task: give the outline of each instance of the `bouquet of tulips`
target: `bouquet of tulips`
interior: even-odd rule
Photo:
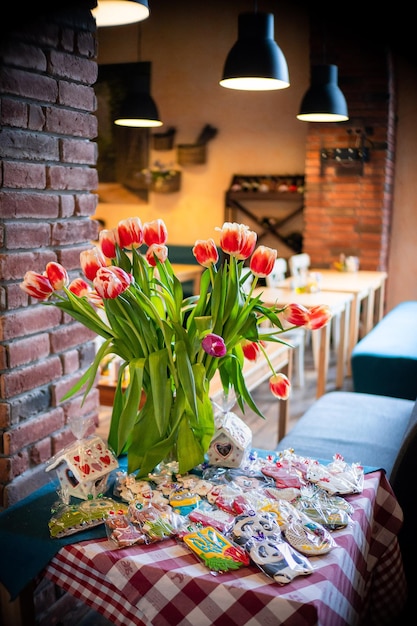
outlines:
[[[128,472],[143,478],[175,450],[181,474],[203,462],[215,430],[214,412],[210,397],[210,381],[218,370],[226,396],[233,390],[242,411],[246,405],[263,417],[246,386],[242,370],[245,357],[252,360],[262,355],[268,360],[264,347],[267,341],[286,343],[282,336],[288,329],[303,326],[314,329],[325,325],[331,319],[329,310],[325,305],[310,310],[295,304],[282,308],[265,306],[259,298],[252,295],[259,278],[264,278],[272,271],[277,254],[276,250],[263,246],[256,247],[257,235],[243,224],[225,223],[219,230],[220,246],[225,258],[219,264],[219,253],[214,239],[197,240],[192,250],[196,260],[203,268],[199,294],[184,299],[182,284],[175,275],[169,259],[166,225],[159,219],[143,224],[138,217],[120,221],[116,228],[99,232],[99,245],[80,254],[80,263],[84,276],[70,280],[66,269],[58,263],[49,262],[43,275],[29,270],[20,286],[25,292],[37,299],[61,309],[103,338],[94,361],[77,384],[63,399],[83,389],[85,396],[94,384],[101,361],[109,355],[117,355],[122,361],[114,400],[108,442],[117,455],[128,453]],[[275,372],[271,366],[270,390],[277,398],[288,399],[291,383],[284,374]]]

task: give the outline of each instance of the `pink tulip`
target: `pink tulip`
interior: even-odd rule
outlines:
[[[288,378],[285,374],[281,373],[275,373],[269,380],[269,387],[273,395],[278,398],[283,400],[287,400],[289,398],[291,390],[291,384]]]
[[[25,273],[23,282],[19,286],[22,290],[30,296],[40,300],[46,300],[50,297],[54,290],[47,276],[31,271]]]
[[[100,231],[99,236],[99,244],[102,252],[106,258],[111,259],[116,258],[116,245],[117,241],[115,228],[110,230],[104,230]]]
[[[227,350],[226,346],[222,337],[213,333],[209,333],[203,338],[202,343],[203,350],[208,354],[215,357],[219,358],[225,356]]]
[[[239,260],[249,258],[255,247],[257,239],[257,234],[246,225],[235,223],[225,222],[220,230],[220,246],[225,253],[229,254]]]
[[[154,267],[156,266],[156,262],[155,255],[159,261],[164,264],[167,259],[168,255],[168,250],[167,246],[163,245],[156,244],[152,244],[147,250],[145,255],[146,259],[151,266]]]
[[[310,319],[310,315],[309,310],[305,307],[295,303],[293,303],[286,306],[285,307],[281,314],[281,317],[290,324],[296,326],[300,327],[304,326],[308,324]]]
[[[253,274],[258,277],[265,277],[269,275],[272,271],[274,267],[275,261],[277,257],[277,250],[261,245],[254,252],[250,260],[250,268]]]
[[[214,240],[210,238],[211,239],[205,240],[197,240],[192,250],[193,253],[198,263],[204,267],[209,267],[212,265],[217,263],[219,257],[217,248]]]
[[[309,308],[309,321],[307,326],[310,330],[314,330],[319,329],[325,326],[329,322],[332,317],[332,313],[328,305],[317,305]]]
[[[162,219],[158,219],[153,221],[145,223],[143,226],[143,238],[145,243],[149,246],[153,244],[158,244],[162,245],[166,243],[168,236],[166,225]]]
[[[112,269],[114,268],[106,267],[101,267],[97,272],[93,282],[96,292],[101,298],[108,299],[115,299],[126,290],[126,282],[128,282],[128,277],[123,283]]]
[[[101,268],[107,267],[107,262],[106,258],[103,253],[98,247],[94,247],[94,248],[80,252],[80,263],[82,270],[85,275],[89,280],[93,280],[96,275],[98,270]]]
[[[116,234],[117,241],[120,247],[127,249],[137,248],[142,246],[144,234],[141,221],[138,217],[133,217],[120,221],[117,227]]]

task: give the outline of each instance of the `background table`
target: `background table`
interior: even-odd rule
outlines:
[[[192,626],[225,626],[302,624],[306,626],[354,626],[358,624],[388,624],[403,608],[406,598],[406,587],[397,537],[402,521],[402,512],[382,471],[376,471],[366,475],[362,494],[347,497],[354,507],[353,521],[344,529],[332,533],[337,545],[329,554],[310,558],[314,568],[313,574],[299,577],[287,585],[280,586],[268,578],[254,566],[244,567],[237,571],[214,576],[181,544],[171,539],[148,546],[134,546],[116,551],[107,539],[76,543],[62,547],[45,570],[46,576],[64,589],[84,601],[117,625]]]
[[[181,282],[193,281],[193,293],[198,294],[199,292],[200,280],[202,272],[204,268],[197,264],[179,264],[173,263],[172,266],[174,273]]]
[[[335,320],[339,325],[339,342],[337,356],[336,388],[342,388],[345,371],[347,336],[349,325],[350,308],[353,298],[352,294],[345,292],[298,293],[288,288],[277,288],[259,287],[254,289],[253,296],[260,295],[265,305],[270,306],[276,305],[280,307],[293,303],[299,304],[308,308],[322,304],[328,305]],[[317,384],[316,397],[323,395],[326,391],[329,362],[330,344],[330,323],[322,328],[314,331],[319,334],[319,351],[317,367]]]
[[[311,268],[309,271],[320,275],[320,291],[346,292],[351,293],[353,297],[350,314],[350,322],[349,339],[346,357],[348,370],[350,373],[350,356],[354,346],[358,342],[361,318],[363,322],[362,333],[367,334],[376,323],[382,319],[384,311],[385,284],[388,276],[386,272],[360,270],[356,272],[342,272],[337,270],[316,268]],[[289,277],[280,283],[280,287],[291,289],[293,278]]]

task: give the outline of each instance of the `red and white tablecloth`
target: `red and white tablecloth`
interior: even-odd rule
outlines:
[[[383,472],[374,472],[365,476],[364,488],[362,494],[347,497],[355,509],[349,526],[332,534],[338,546],[325,555],[310,558],[314,568],[313,574],[299,577],[289,584],[281,586],[267,577],[254,566],[244,567],[237,571],[214,575],[183,545],[172,539],[147,546],[136,546],[118,550],[106,539],[71,544],[61,549],[46,568],[46,575],[61,587],[87,603],[117,625],[194,626],[263,626],[284,624],[288,626],[353,626],[360,624],[384,626],[401,611],[406,599],[406,585],[397,538],[402,522],[402,511]]]

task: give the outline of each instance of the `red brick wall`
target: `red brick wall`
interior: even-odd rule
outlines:
[[[96,26],[89,9],[94,2],[83,1],[76,10],[57,9],[16,28],[8,29],[8,37],[2,37],[0,67],[1,170],[0,189],[1,222],[0,231],[0,506],[7,507],[50,480],[43,463],[73,439],[68,422],[72,415],[81,415],[98,422],[98,394],[95,389],[81,408],[81,395],[62,403],[60,399],[92,361],[95,352],[92,333],[54,307],[46,306],[28,298],[18,286],[27,270],[43,272],[48,261],[58,261],[66,267],[72,277],[79,274],[79,251],[91,246],[90,242],[97,234],[96,224],[88,218],[95,212],[97,196],[91,191],[97,189],[96,148],[97,125],[94,86],[97,77],[96,48]]]
[[[313,16],[311,22],[311,64],[324,62],[323,46],[325,45],[325,62],[337,64],[339,71],[339,84],[347,100],[350,118],[348,122],[327,124],[309,123],[305,167],[306,181],[303,250],[310,254],[313,267],[329,267],[343,253],[360,257],[360,269],[375,270],[386,270],[388,262],[388,247],[391,219],[395,148],[395,86],[393,66],[391,56],[385,45],[373,39],[371,33],[365,38],[363,29],[357,30],[357,45],[352,45],[353,34],[349,24],[345,33],[342,20],[327,24],[326,33],[323,33],[323,21]],[[369,162],[355,165],[341,165],[331,160],[322,161],[321,155],[339,148],[360,146],[363,137],[365,147],[369,149]]]

